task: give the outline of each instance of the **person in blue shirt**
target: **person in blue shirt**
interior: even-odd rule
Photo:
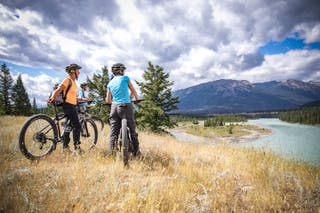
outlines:
[[[79,91],[78,96],[78,104],[81,105],[87,105],[87,103],[92,101],[92,99],[88,98],[86,94],[87,89],[88,87],[87,83],[81,83],[80,85],[81,91]]]
[[[136,131],[136,126],[134,118],[134,112],[130,97],[129,90],[134,97],[136,101],[138,101],[138,97],[137,93],[132,84],[128,76],[124,75],[124,72],[126,68],[123,64],[117,63],[112,66],[112,72],[114,76],[107,86],[106,103],[111,105],[110,117],[109,119],[111,128],[110,131],[110,143],[109,145],[110,153],[112,153],[113,148],[115,140],[117,140],[118,135],[121,128],[121,117],[122,113],[126,113],[128,127],[130,128],[133,145],[133,155],[136,156],[140,154],[139,146],[138,135]],[[128,105],[125,108],[120,106],[124,104]]]
[[[77,102],[78,112],[84,113],[89,102],[92,102],[92,99],[87,97],[86,93],[88,85],[86,84],[88,83],[81,83],[80,86],[81,90],[78,93],[77,100],[78,100]]]

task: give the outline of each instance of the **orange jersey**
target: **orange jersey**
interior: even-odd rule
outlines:
[[[77,104],[77,96],[78,90],[76,84],[77,83],[73,80],[69,78],[65,78],[62,82],[61,85],[64,85],[65,88],[63,92],[64,95],[68,87],[69,83],[69,79],[71,80],[72,84],[71,88],[69,90],[65,101],[68,103],[75,105]]]

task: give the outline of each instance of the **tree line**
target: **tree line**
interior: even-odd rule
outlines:
[[[222,116],[217,116],[206,120],[204,121],[204,125],[205,127],[216,126],[223,126],[227,123],[238,122],[245,122],[248,120],[245,117],[236,115],[220,115]]]
[[[279,118],[280,120],[292,123],[311,124],[311,125],[320,124],[320,106],[316,106],[312,107],[306,107],[298,109],[281,112],[279,114]]]
[[[36,101],[34,98],[32,106],[30,100],[22,81],[21,74],[18,77],[15,83],[6,64],[2,64],[0,74],[0,115],[31,115],[38,112],[37,109]]]
[[[150,62],[148,62],[148,67],[143,74],[143,82],[136,82],[140,89],[143,101],[139,105],[136,112],[136,117],[137,123],[140,128],[159,133],[164,132],[166,128],[174,127],[176,124],[175,120],[170,119],[169,112],[176,109],[179,101],[178,97],[173,97],[171,88],[173,82],[168,81],[169,75],[160,65],[154,65]],[[19,75],[15,83],[6,64],[1,65],[0,80],[0,115],[20,115],[27,116],[38,113],[53,114],[53,106],[49,103],[47,107],[39,109],[37,106],[36,99],[33,97],[33,104],[31,104],[28,93],[27,93],[22,80],[21,75]],[[94,74],[91,79],[88,76],[86,80],[89,88],[89,97],[93,99],[95,104],[90,109],[90,113],[97,115],[106,122],[108,118],[110,109],[105,105],[106,87],[110,80],[109,76],[109,72],[106,66],[103,66],[101,74]]]

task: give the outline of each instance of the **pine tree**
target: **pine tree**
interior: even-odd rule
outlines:
[[[22,81],[21,75],[19,75],[17,79],[16,84],[13,86],[12,91],[13,110],[13,114],[16,115],[31,115],[32,113],[32,107],[30,102],[29,97],[26,91]]]
[[[33,100],[32,109],[32,114],[37,114],[38,112],[38,110],[36,100],[34,96]]]
[[[4,102],[3,103],[4,99],[2,93],[2,89],[1,87],[0,98],[0,116],[3,115],[5,115]]]
[[[170,74],[166,73],[162,67],[157,65],[155,67],[150,61],[148,64],[148,69],[144,72],[143,77],[146,82],[137,82],[138,85],[143,96],[144,101],[139,104],[139,109],[137,115],[138,124],[142,127],[158,133],[164,132],[166,128],[171,128],[175,126],[177,122],[171,121],[168,112],[177,109],[178,97],[172,97],[172,93],[170,87],[174,83],[168,81],[169,75]]]
[[[94,114],[100,117],[103,121],[107,122],[107,120],[109,117],[110,110],[109,108],[105,106],[105,100],[107,89],[106,85],[110,82],[108,70],[106,66],[105,66],[103,67],[102,68],[102,74],[94,74],[92,78],[92,80],[87,77],[87,82],[89,90],[89,97],[93,99],[95,102],[95,106],[90,109],[92,114]]]
[[[6,65],[7,64],[3,64],[1,65],[0,80],[0,115],[3,114],[11,114],[12,109],[11,108],[11,92],[13,80],[9,70]]]
[[[312,106],[314,107],[301,108],[293,110],[284,111],[279,113],[279,119],[287,122],[296,123],[310,124],[315,125],[320,123],[320,107],[318,106]]]

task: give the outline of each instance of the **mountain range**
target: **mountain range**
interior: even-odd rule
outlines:
[[[188,114],[204,114],[227,113],[253,112],[262,111],[266,111],[281,110],[297,108],[309,102],[320,100],[320,82],[308,81],[310,82],[305,82],[297,80],[273,81],[258,83],[251,83],[245,80],[240,80],[223,79],[201,84],[187,88],[175,91],[173,91],[173,96],[179,98],[178,110],[174,111],[174,113]]]

